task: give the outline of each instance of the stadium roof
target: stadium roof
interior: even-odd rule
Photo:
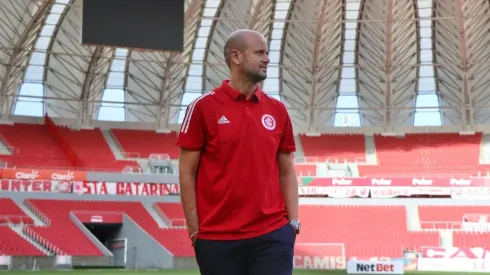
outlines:
[[[43,116],[44,112],[53,117],[77,119],[88,126],[97,120],[112,121],[145,122],[164,130],[182,120],[185,107],[203,92],[213,89],[228,75],[222,52],[225,39],[234,29],[249,28],[261,31],[269,41],[271,63],[263,87],[268,94],[283,101],[289,109],[296,131],[314,132],[331,127],[380,126],[388,130],[401,126],[467,126],[488,123],[490,94],[485,92],[490,84],[488,72],[490,53],[490,26],[487,22],[489,17],[490,1],[486,0],[185,0],[185,51],[181,53],[145,52],[81,45],[81,0],[1,0],[0,6],[0,109],[3,119],[11,115]]]

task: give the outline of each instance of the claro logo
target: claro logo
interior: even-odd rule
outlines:
[[[69,181],[74,179],[74,174],[71,172],[67,172],[66,174],[54,173],[51,175],[51,179],[54,180],[60,180]]]
[[[38,178],[39,176],[39,171],[33,169],[31,173],[21,172],[16,172],[15,175],[16,179],[33,180]]]

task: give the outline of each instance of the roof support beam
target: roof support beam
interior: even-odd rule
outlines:
[[[260,18],[259,16],[262,10],[264,3],[267,0],[257,0],[259,1],[256,6],[253,14],[251,15],[252,17],[249,27],[250,29],[254,29],[255,30],[257,26],[256,25],[258,22]]]
[[[157,108],[157,115],[156,120],[157,124],[156,126],[157,130],[164,130],[169,128],[169,123],[168,123],[170,111],[169,108],[170,108],[169,103],[171,85],[172,75],[172,68],[174,64],[174,59],[176,58],[175,53],[171,53],[166,65],[165,72],[162,84],[162,90],[160,94],[159,100],[159,104]]]
[[[462,86],[461,115],[463,122],[463,130],[474,130],[474,114],[472,106],[471,91],[470,93],[469,83],[468,62],[467,53],[465,32],[463,20],[463,13],[462,0],[455,0],[456,21],[458,29],[459,41],[459,53],[461,61],[462,71],[462,82],[460,81]]]
[[[170,105],[172,81],[174,73],[174,65],[179,64],[178,60],[181,54],[182,53],[170,53],[165,67],[165,71],[162,83],[158,107],[157,105],[156,122],[156,129],[166,131],[169,129],[170,111]],[[189,29],[192,22],[196,18],[192,15],[196,15],[201,8],[203,4],[203,0],[193,0],[190,5],[187,9],[185,16],[184,25],[186,29],[184,33]],[[190,67],[190,63],[185,65],[186,67]],[[199,29],[197,27],[196,34]],[[196,35],[194,39],[197,39],[197,35]]]
[[[25,44],[28,43],[34,31],[44,22],[44,18],[47,16],[49,8],[53,5],[54,0],[44,0],[36,13],[31,19],[23,32],[20,36],[13,50],[6,70],[2,78],[3,80],[0,87],[0,120],[8,120],[11,114],[14,102],[16,97],[8,95],[9,90],[17,89],[20,83],[18,83],[18,71],[24,68],[21,63],[25,62]],[[35,43],[35,40],[34,40],[29,43]]]
[[[93,54],[87,70],[85,79],[80,100],[80,104],[78,118],[78,123],[77,123],[79,127],[89,126],[92,120],[93,116],[93,111],[92,104],[89,100],[95,79],[96,74],[96,70],[101,59],[103,52],[103,47],[97,46]]]
[[[315,104],[315,100],[317,93],[317,77],[318,65],[322,43],[322,36],[323,24],[325,20],[327,5],[328,0],[323,0],[322,3],[320,13],[317,21],[315,41],[314,47],[312,67],[312,78],[310,99],[309,110],[307,110],[307,130],[310,132],[316,132],[318,125],[318,110]]]
[[[394,0],[387,0],[386,26],[386,60],[385,65],[386,79],[385,77],[386,85],[385,91],[384,114],[384,127],[386,132],[395,132],[394,126],[395,127],[393,120],[394,120],[393,114],[394,112],[393,108],[392,87],[392,80],[391,76],[392,72],[392,42],[393,12]]]

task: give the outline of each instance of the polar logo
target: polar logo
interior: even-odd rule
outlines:
[[[471,179],[455,179],[451,178],[450,181],[450,185],[462,185],[467,186],[471,185],[472,182]]]
[[[39,172],[36,170],[32,170],[32,172],[30,173],[21,172],[17,172],[15,175],[16,179],[33,180],[38,178],[39,176]]]
[[[418,179],[414,178],[413,180],[412,178],[412,185],[421,185],[428,186],[432,185],[433,180],[425,179]]]
[[[389,185],[387,186],[391,185],[392,181],[391,180],[381,179],[372,179],[371,184],[374,185]]]
[[[71,172],[67,172],[66,174],[54,173],[51,175],[51,179],[54,180],[64,180],[69,181],[73,179],[74,179],[74,174]]]
[[[333,179],[332,182],[333,185],[350,185],[352,184],[352,180],[342,179]]]

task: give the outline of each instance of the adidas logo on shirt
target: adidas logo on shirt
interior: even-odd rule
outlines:
[[[224,116],[223,116],[218,120],[218,124],[227,124],[231,122]]]

